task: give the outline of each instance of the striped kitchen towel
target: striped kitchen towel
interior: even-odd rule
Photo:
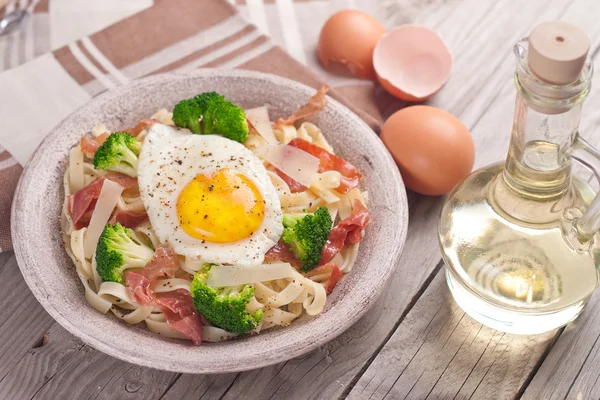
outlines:
[[[0,73],[0,118],[2,125],[0,132],[0,233],[0,251],[11,249],[9,219],[11,198],[24,164],[46,134],[59,122],[96,95],[137,78],[166,71],[191,69],[203,67],[242,68],[271,73],[293,79],[316,88],[324,84],[323,80],[289,55],[239,13],[233,5],[224,0],[155,0],[151,7],[97,32],[40,56],[22,65]],[[351,79],[338,91],[334,89],[330,94],[348,106],[376,130],[381,120],[369,93],[374,90],[371,84],[355,84]],[[318,32],[318,25],[310,28]],[[42,1],[33,6],[39,8]]]

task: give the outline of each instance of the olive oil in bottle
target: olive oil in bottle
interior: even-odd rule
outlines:
[[[439,221],[439,240],[445,262],[448,284],[455,299],[464,311],[482,323],[502,331],[527,334],[540,333],[562,326],[578,316],[598,282],[597,266],[600,254],[597,231],[600,226],[600,204],[594,201],[595,193],[587,183],[572,174],[573,159],[589,166],[600,166],[599,154],[579,136],[578,126],[582,104],[590,89],[592,66],[588,56],[589,40],[577,27],[560,21],[554,21],[537,26],[528,38],[521,40],[515,47],[517,66],[515,77],[517,92],[514,121],[509,151],[505,162],[491,165],[476,171],[454,189],[445,202]]]

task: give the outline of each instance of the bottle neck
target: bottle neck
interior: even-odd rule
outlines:
[[[581,103],[575,104],[571,107],[561,109],[559,113],[555,113],[550,109],[533,104],[528,100],[526,92],[520,89],[516,99],[515,113],[509,150],[504,169],[504,179],[507,185],[521,195],[525,197],[543,200],[557,197],[563,194],[569,189],[571,181],[571,160],[567,152],[572,146],[577,135],[581,110]]]
[[[582,103],[589,93],[593,68],[591,60],[587,59],[578,81],[565,85],[554,85],[542,80],[531,71],[528,61],[528,40],[524,39],[516,44],[514,51],[517,61],[515,80],[517,94],[510,146],[504,169],[504,180],[508,187],[524,198],[546,200],[561,196],[570,188],[571,178],[571,159],[569,154],[577,136]]]

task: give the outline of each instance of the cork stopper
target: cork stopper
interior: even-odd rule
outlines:
[[[548,83],[556,85],[565,85],[575,82],[579,77],[584,66],[587,55],[590,48],[590,41],[586,34],[575,25],[562,21],[551,21],[540,24],[533,29],[529,37],[529,43],[528,62],[530,70],[541,79]]]

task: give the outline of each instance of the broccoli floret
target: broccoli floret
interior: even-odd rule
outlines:
[[[210,98],[207,102],[207,107],[205,112],[204,129],[204,133],[211,134],[220,134],[229,139],[242,143],[248,138],[249,131],[245,112],[240,108],[226,100],[221,96]]]
[[[195,275],[190,286],[190,290],[193,298],[195,308],[214,325],[230,332],[239,333],[245,333],[257,327],[263,315],[263,311],[259,310],[251,314],[245,308],[255,293],[252,285],[242,285],[238,287],[228,287],[220,288],[208,286],[206,283],[213,264],[204,264],[203,268],[199,271]]]
[[[287,214],[283,216],[283,222],[284,230],[281,239],[288,244],[295,255],[302,263],[301,271],[308,272],[319,265],[322,251],[332,227],[332,221],[330,213],[326,207],[319,207],[314,214],[307,214],[304,216],[296,216]]]
[[[241,108],[224,99],[224,97],[214,92],[207,92],[198,95],[191,99],[183,100],[176,105],[173,111],[173,121],[178,127],[190,129],[193,133],[200,134],[220,134],[229,139],[242,143],[248,138],[248,126],[245,113]]]
[[[210,103],[213,102],[217,102],[224,99],[224,97],[213,91],[214,92],[207,92],[200,94],[196,95],[193,99],[198,105],[201,109],[203,113],[207,110]]]
[[[142,268],[151,260],[154,254],[153,249],[142,243],[137,240],[132,230],[123,226],[117,222],[113,225],[106,225],[99,239],[96,251],[96,256],[97,272],[104,281],[110,281],[122,283],[122,274],[126,269],[135,268]]]
[[[94,168],[100,170],[110,170],[122,173],[132,177],[137,177],[137,173],[138,157],[141,150],[141,143],[134,137],[125,132],[117,132],[110,135],[106,140],[96,151],[94,158]]]
[[[200,122],[200,118],[203,116],[204,110],[194,97],[193,99],[182,100],[174,107],[173,114],[173,122],[179,127],[188,129],[194,133],[198,134],[202,133]]]

